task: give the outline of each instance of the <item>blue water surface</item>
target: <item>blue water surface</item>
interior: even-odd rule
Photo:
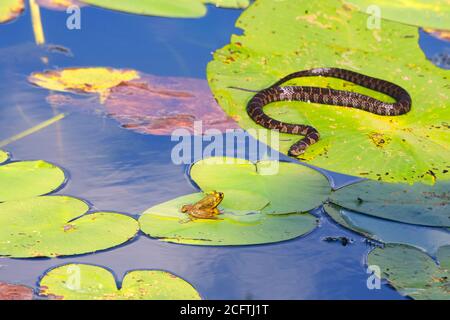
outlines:
[[[203,247],[164,243],[141,235],[135,240],[117,248],[94,254],[54,259],[0,259],[0,281],[24,284],[35,287],[40,276],[48,269],[66,263],[87,263],[105,266],[113,271],[119,284],[125,272],[135,269],[162,269],[173,273],[191,282],[205,299],[405,299],[385,283],[379,290],[369,290],[366,285],[367,277],[364,258],[370,249],[362,237],[336,226],[320,208],[313,212],[320,220],[320,227],[304,237],[276,244],[235,247]],[[42,9],[42,17],[47,43],[65,46],[71,50],[72,56],[50,52],[35,46],[28,12],[14,22],[0,27],[0,141],[23,131],[62,112],[51,107],[46,100],[49,91],[28,85],[26,78],[31,72],[63,67],[82,66],[107,66],[117,68],[132,68],[146,73],[164,76],[184,76],[205,79],[205,70],[213,51],[228,43],[232,33],[241,33],[233,26],[241,11],[221,9],[210,6],[206,17],[199,19],[172,19],[131,15],[90,7],[82,8],[82,30],[70,30],[66,28],[67,13]],[[121,128],[116,121],[92,111],[71,113],[62,121],[3,147],[13,154],[13,160],[45,159],[67,169],[69,177],[68,184],[58,193],[80,197],[89,201],[95,210],[116,211],[136,216],[149,207],[196,190],[186,177],[185,167],[173,164],[169,155],[175,143],[165,136],[143,135]],[[425,43],[424,49],[429,57],[442,48],[443,42],[434,40],[422,33]],[[326,236],[347,236],[355,242],[347,246],[322,241]],[[330,174],[336,186],[355,181],[352,177]],[[42,56],[48,57],[49,64],[43,64]]]

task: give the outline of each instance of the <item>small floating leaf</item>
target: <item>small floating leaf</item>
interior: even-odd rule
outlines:
[[[212,157],[195,163],[190,170],[190,176],[204,192],[215,190],[219,191],[229,189],[247,191],[260,195],[269,200],[269,205],[261,211],[267,214],[279,214],[309,211],[322,204],[330,194],[331,188],[326,177],[317,171],[295,163],[272,161],[262,161],[255,163],[246,160],[222,157]],[[264,171],[264,168],[271,168],[275,171]]]
[[[184,280],[168,272],[156,270],[134,270],[127,273],[124,278],[119,289],[112,273],[103,267],[84,264],[68,264],[53,269],[47,272],[41,280],[39,284],[40,288],[40,295],[65,300],[201,300],[200,296],[193,286]]]
[[[450,213],[449,209],[450,201],[450,183],[438,181],[435,185],[431,186],[419,183],[413,185],[384,183],[380,182],[367,180],[350,185],[340,189],[332,193],[330,199],[334,203],[348,209],[374,216],[386,219],[402,222],[421,225],[432,226],[450,227]]]
[[[448,229],[414,225],[391,221],[359,213],[342,208],[332,204],[327,204],[323,207],[333,220],[342,226],[371,239],[384,243],[393,243],[409,245],[424,250],[431,255],[436,254],[438,248],[444,245],[450,244],[450,233]]]
[[[24,161],[8,163],[0,167],[0,202],[23,199],[50,193],[60,187],[65,182],[65,175],[62,169],[45,161],[40,160],[38,161]]]
[[[2,282],[0,282],[0,300],[32,300],[33,298],[33,289],[26,286],[6,283]]]
[[[24,10],[24,0],[2,0],[0,3],[0,23],[5,23],[10,21],[16,18],[20,15],[21,15]]]
[[[189,221],[187,214],[181,213],[180,209],[183,205],[194,203],[203,198],[203,193],[197,193],[177,198],[155,206],[145,211],[139,219],[142,231],[148,235],[168,242],[201,245],[249,245],[278,242],[295,238],[310,232],[318,225],[315,217],[307,213],[278,215],[270,215],[259,213],[244,215],[234,215],[230,213],[224,213],[217,216],[218,220],[206,219],[198,219]],[[233,211],[228,208],[222,208],[226,211]],[[235,190],[234,196],[239,196]],[[228,204],[233,205],[230,199]],[[241,203],[236,205],[240,207]]]
[[[175,1],[159,0],[123,0],[119,1],[105,0],[83,0],[83,2],[89,4],[113,10],[142,15],[161,16],[165,17],[192,18],[201,17],[206,14],[207,10],[204,4],[214,4],[219,7],[230,8],[246,8],[249,4],[249,0],[179,0]]]
[[[374,15],[379,12],[381,18],[396,21],[407,24],[422,27],[440,28],[450,30],[450,3],[446,0],[403,0],[399,1],[381,0],[345,0],[346,3],[353,4],[360,10],[370,15]]]
[[[95,67],[90,68],[71,68],[56,70],[51,70],[43,72],[35,72],[28,77],[28,81],[35,85],[51,90],[80,93],[98,93],[100,96],[102,101],[107,97],[110,89],[123,82],[139,78],[139,75],[137,71],[124,69],[122,70],[109,68]]]
[[[134,237],[139,228],[136,220],[125,215],[107,212],[97,212],[90,214],[85,214],[89,208],[85,202],[77,199],[65,196],[46,196],[6,202],[0,204],[0,255],[19,258],[36,257],[52,257],[88,253],[106,249],[119,245]]]
[[[75,5],[79,7],[84,6],[84,4],[79,1],[75,0],[36,0],[37,3],[42,7],[44,7],[48,9],[57,10],[64,10],[64,12],[68,8]]]
[[[368,256],[368,264],[380,267],[382,272],[382,277],[387,279],[391,285],[403,295],[407,296],[420,300],[450,300],[450,271],[449,267],[450,257],[450,246],[441,247],[438,251],[437,256],[440,266],[437,265],[430,257],[420,250],[409,246],[391,244],[382,249],[378,248],[374,249]]]

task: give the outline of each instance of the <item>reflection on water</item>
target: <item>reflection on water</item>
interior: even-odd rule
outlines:
[[[6,139],[53,117],[62,112],[69,112],[68,116],[54,124],[6,146],[16,160],[41,159],[55,163],[67,170],[69,177],[67,185],[59,192],[87,199],[97,210],[112,210],[138,215],[151,206],[191,192],[195,189],[185,176],[185,167],[174,165],[169,157],[174,143],[166,136],[143,135],[119,127],[117,122],[92,109],[81,112],[76,110],[52,108],[46,100],[48,91],[30,86],[26,81],[27,74],[47,68],[89,65],[105,65],[117,68],[133,68],[152,74],[204,78],[211,51],[227,43],[239,11],[222,10],[211,7],[207,17],[200,19],[169,19],[133,16],[91,8],[83,9],[83,30],[69,31],[63,27],[65,22],[65,13],[43,10],[42,14],[47,40],[71,48],[74,58],[34,47],[28,19],[21,18],[16,23],[0,27],[0,140]],[[278,244],[244,247],[199,247],[164,243],[142,236],[130,243],[113,250],[83,256],[54,259],[0,259],[0,280],[33,285],[44,271],[59,264],[73,262],[91,263],[109,267],[120,280],[126,271],[133,269],[163,269],[174,273],[191,282],[205,298],[214,299],[274,298],[399,299],[403,297],[385,285],[379,290],[368,290],[366,286],[367,277],[362,256],[369,250],[362,238],[335,225],[318,209],[314,213],[321,218],[321,226],[307,236]],[[348,236],[356,241],[347,247],[322,241],[325,236]],[[334,185],[338,187],[354,180],[346,176],[332,174]],[[42,56],[48,56],[49,65],[43,63]]]

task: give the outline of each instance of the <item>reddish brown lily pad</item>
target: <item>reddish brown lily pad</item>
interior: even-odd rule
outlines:
[[[85,4],[75,0],[36,0],[37,3],[42,7],[53,10],[64,11],[69,7],[75,5],[79,7],[85,6]]]
[[[214,99],[206,80],[190,78],[172,77],[162,77],[140,73],[137,79],[122,82],[108,89],[108,93],[100,101],[94,97],[84,98],[55,93],[48,96],[47,101],[54,106],[76,107],[82,109],[97,109],[100,105],[108,115],[115,119],[125,128],[141,133],[159,135],[170,135],[176,129],[185,128],[187,133],[204,134],[207,129],[215,129],[219,132],[224,132],[228,129],[235,129],[239,128],[236,122],[223,111]],[[198,131],[194,132],[194,121],[202,121]]]
[[[31,288],[21,285],[10,284],[6,283],[0,282],[0,300],[32,300],[33,298],[33,291]]]

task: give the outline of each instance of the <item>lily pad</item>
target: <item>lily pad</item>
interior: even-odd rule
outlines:
[[[0,202],[23,199],[50,193],[59,188],[65,182],[65,175],[63,170],[56,166],[47,162],[40,160],[36,161],[22,161],[9,163],[0,167]]]
[[[278,215],[269,215],[261,213],[255,209],[255,213],[246,215],[227,213],[220,214],[217,220],[207,219],[198,219],[189,221],[186,214],[181,213],[180,209],[183,205],[197,202],[204,196],[201,192],[177,198],[155,206],[145,211],[139,219],[141,230],[149,236],[168,242],[199,245],[221,246],[228,245],[249,245],[278,242],[295,238],[310,232],[318,225],[315,217],[307,213]],[[240,208],[242,203],[234,204],[230,200],[228,204]],[[221,208],[226,212],[235,208]],[[226,192],[224,200],[228,197]]]
[[[450,246],[445,246],[440,248],[437,254],[437,258],[440,264],[438,266],[430,257],[420,250],[409,246],[401,245],[387,245],[384,249],[378,248],[374,249],[368,256],[368,264],[379,266],[382,272],[382,277],[387,279],[391,285],[403,295],[407,296],[420,300],[450,300],[450,271],[449,267],[450,257]]]
[[[190,170],[190,176],[203,191],[210,191],[215,190],[220,191],[230,189],[235,190],[248,191],[262,196],[269,200],[269,204],[261,212],[267,214],[283,214],[299,212],[306,212],[315,208],[322,204],[330,194],[331,188],[327,179],[324,175],[313,169],[295,163],[272,161],[267,160],[254,163],[247,160],[223,157],[212,157],[195,163]],[[272,167],[274,171],[264,171]]]
[[[64,11],[68,8],[75,5],[79,7],[81,7],[85,5],[79,1],[75,0],[36,0],[37,4],[38,4],[42,7],[53,10]]]
[[[360,10],[367,13],[372,14],[378,9],[382,18],[399,22],[411,25],[426,27],[445,29],[450,30],[450,5],[448,0],[399,0],[395,1],[383,0],[345,0],[345,2],[354,5]]]
[[[0,164],[4,163],[5,162],[9,159],[9,154],[6,152],[2,150],[0,150]]]
[[[57,70],[51,70],[43,72],[37,72],[33,73],[28,77],[28,81],[33,84],[50,90],[78,93],[95,93],[99,94],[102,101],[108,96],[109,90],[123,82],[139,78],[139,75],[137,71],[129,69],[125,69],[121,70],[117,69],[98,67],[94,67],[90,68],[69,68]]]
[[[450,201],[450,182],[438,182],[432,186],[419,183],[413,185],[403,184],[395,184],[385,183],[367,180],[350,185],[340,189],[332,193],[330,199],[334,203],[348,209],[374,216],[395,221],[428,226],[450,227],[450,213],[449,209]]]
[[[391,221],[370,216],[342,208],[332,204],[323,205],[325,210],[334,221],[344,227],[362,235],[370,239],[383,243],[393,243],[409,245],[423,250],[431,255],[435,255],[438,249],[442,246],[450,244],[450,233],[448,229],[414,225]]]
[[[249,4],[249,0],[179,0],[175,1],[159,0],[141,0],[137,1],[133,0],[123,0],[119,1],[105,0],[82,0],[85,3],[108,9],[134,14],[155,16],[185,18],[192,18],[201,17],[205,15],[207,11],[205,4],[213,4],[219,7],[230,8],[246,8]]]
[[[1,282],[0,283],[0,300],[32,300],[33,298],[33,289],[26,286]]]
[[[184,280],[168,272],[157,270],[134,270],[127,273],[119,287],[114,276],[110,271],[102,267],[84,264],[68,264],[53,269],[49,271],[44,275],[39,284],[40,288],[40,295],[63,300],[201,300],[200,296],[193,286]]]
[[[425,29],[424,30],[424,31],[436,38],[437,38],[441,40],[450,41],[450,30],[429,29],[427,29],[429,28]]]
[[[13,20],[19,16],[21,15],[25,8],[24,4],[24,0],[2,0],[0,4],[0,23],[5,23]]]
[[[145,134],[166,135],[171,135],[175,129],[184,130],[188,134],[202,134],[207,133],[212,129],[223,133],[228,129],[239,129],[237,123],[222,110],[213,97],[206,80],[181,77],[162,77],[142,73],[138,73],[138,79],[134,80],[110,83],[101,97],[104,109],[99,109],[119,122],[124,128]],[[52,93],[47,99],[52,106],[91,109],[98,109],[98,101],[90,97],[81,99],[71,96]],[[195,126],[195,121],[201,121],[201,126]],[[91,81],[89,88],[94,85]]]
[[[376,115],[356,109],[293,101],[273,103],[265,107],[265,111],[272,117],[286,122],[308,124],[317,128],[321,135],[320,141],[307,149],[300,159],[316,166],[340,173],[393,182],[406,182],[423,181],[432,184],[436,179],[449,179],[448,162],[450,150],[447,146],[450,139],[449,71],[438,68],[428,61],[418,44],[419,35],[418,28],[390,21],[384,21],[381,29],[367,29],[367,15],[349,7],[336,0],[326,2],[299,0],[274,1],[260,0],[243,12],[236,25],[245,31],[243,35],[233,35],[230,44],[214,52],[214,60],[209,63],[207,73],[210,86],[221,107],[245,129],[254,128],[266,130],[254,122],[246,113],[246,105],[254,93],[234,89],[229,86],[258,90],[264,89],[290,73],[311,68],[326,67],[335,67],[347,69],[396,83],[406,89],[411,95],[413,103],[411,111],[405,115],[394,117]],[[368,89],[337,79],[319,77],[309,77],[291,81],[286,84],[318,86],[362,93],[383,100],[388,98]],[[279,150],[286,154],[290,146],[302,137],[297,135],[280,134]]]
[[[51,257],[89,253],[110,248],[121,244],[134,237],[139,228],[136,220],[126,215],[109,212],[97,212],[86,214],[89,208],[87,204],[81,200],[65,196],[45,196],[21,200],[5,202],[0,204],[0,255],[18,258],[39,257]]]

